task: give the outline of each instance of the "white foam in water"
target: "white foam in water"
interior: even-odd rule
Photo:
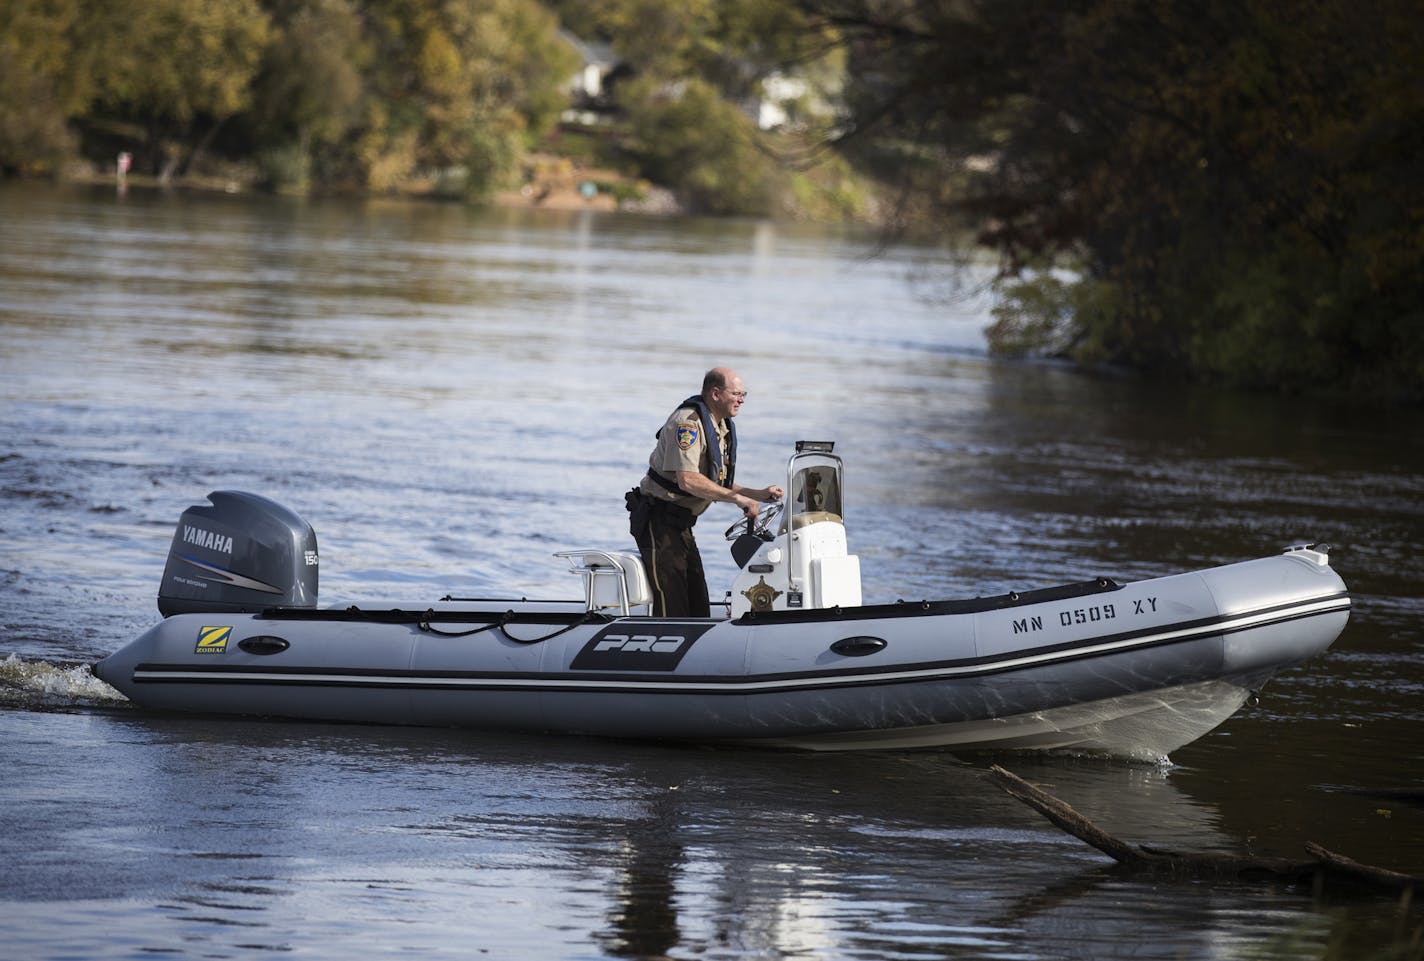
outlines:
[[[127,702],[123,695],[93,675],[85,665],[63,665],[40,661],[25,661],[12,654],[0,661],[0,701],[29,706],[52,706],[56,703]]]

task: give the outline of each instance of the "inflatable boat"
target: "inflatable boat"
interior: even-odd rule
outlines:
[[[142,707],[153,710],[751,744],[806,749],[1058,750],[1149,760],[1163,758],[1226,720],[1273,675],[1326,650],[1344,628],[1352,603],[1323,546],[1297,545],[1273,556],[1126,584],[1107,578],[968,599],[862,603],[859,559],[848,551],[844,514],[844,465],[830,442],[800,442],[788,462],[785,501],[726,531],[738,569],[732,589],[710,618],[649,617],[647,581],[638,556],[614,550],[571,550],[556,554],[578,578],[582,596],[568,601],[445,598],[418,609],[385,606],[317,607],[319,557],[314,529],[293,511],[256,494],[223,490],[184,512],[175,531],[158,597],[163,621],[92,667],[95,674]]]

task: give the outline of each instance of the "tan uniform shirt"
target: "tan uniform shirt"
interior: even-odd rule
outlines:
[[[679,470],[705,474],[710,465],[710,453],[701,420],[695,408],[683,407],[673,412],[659,433],[657,443],[649,459],[649,467],[674,483]],[[652,497],[677,504],[699,515],[709,507],[711,501],[685,494],[675,494],[645,475],[638,486],[641,492]],[[724,466],[728,461],[728,442],[730,431],[725,421],[714,423]]]

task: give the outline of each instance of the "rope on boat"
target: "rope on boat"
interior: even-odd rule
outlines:
[[[591,623],[605,623],[611,620],[608,616],[591,610],[578,620],[573,622],[562,628],[542,637],[526,639],[513,636],[506,628],[506,622],[502,619],[498,626],[504,636],[515,643],[524,644],[534,644],[543,642],[554,638],[570,631],[577,627]]]
[[[432,625],[431,620],[435,612],[431,607],[423,614],[418,622],[419,630],[441,636],[454,638],[470,636],[497,628],[502,630],[513,612],[508,610],[499,620],[478,628],[461,631],[449,631],[438,629]]]
[[[535,644],[550,640],[583,625],[591,623],[607,622],[611,619],[606,615],[593,611],[586,612],[582,617],[551,633],[540,637],[530,638],[521,638],[510,633],[507,628],[509,624],[518,619],[513,610],[508,610],[501,615],[499,619],[481,627],[460,631],[450,631],[442,630],[434,626],[431,621],[435,611],[428,608],[418,623],[419,630],[442,636],[455,638],[470,636],[497,629],[510,641],[520,644]]]

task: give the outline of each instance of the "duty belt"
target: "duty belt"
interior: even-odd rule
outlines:
[[[665,477],[650,467],[647,472],[647,476],[659,485],[670,492],[680,496],[686,496],[686,492],[681,489],[676,482]]]

